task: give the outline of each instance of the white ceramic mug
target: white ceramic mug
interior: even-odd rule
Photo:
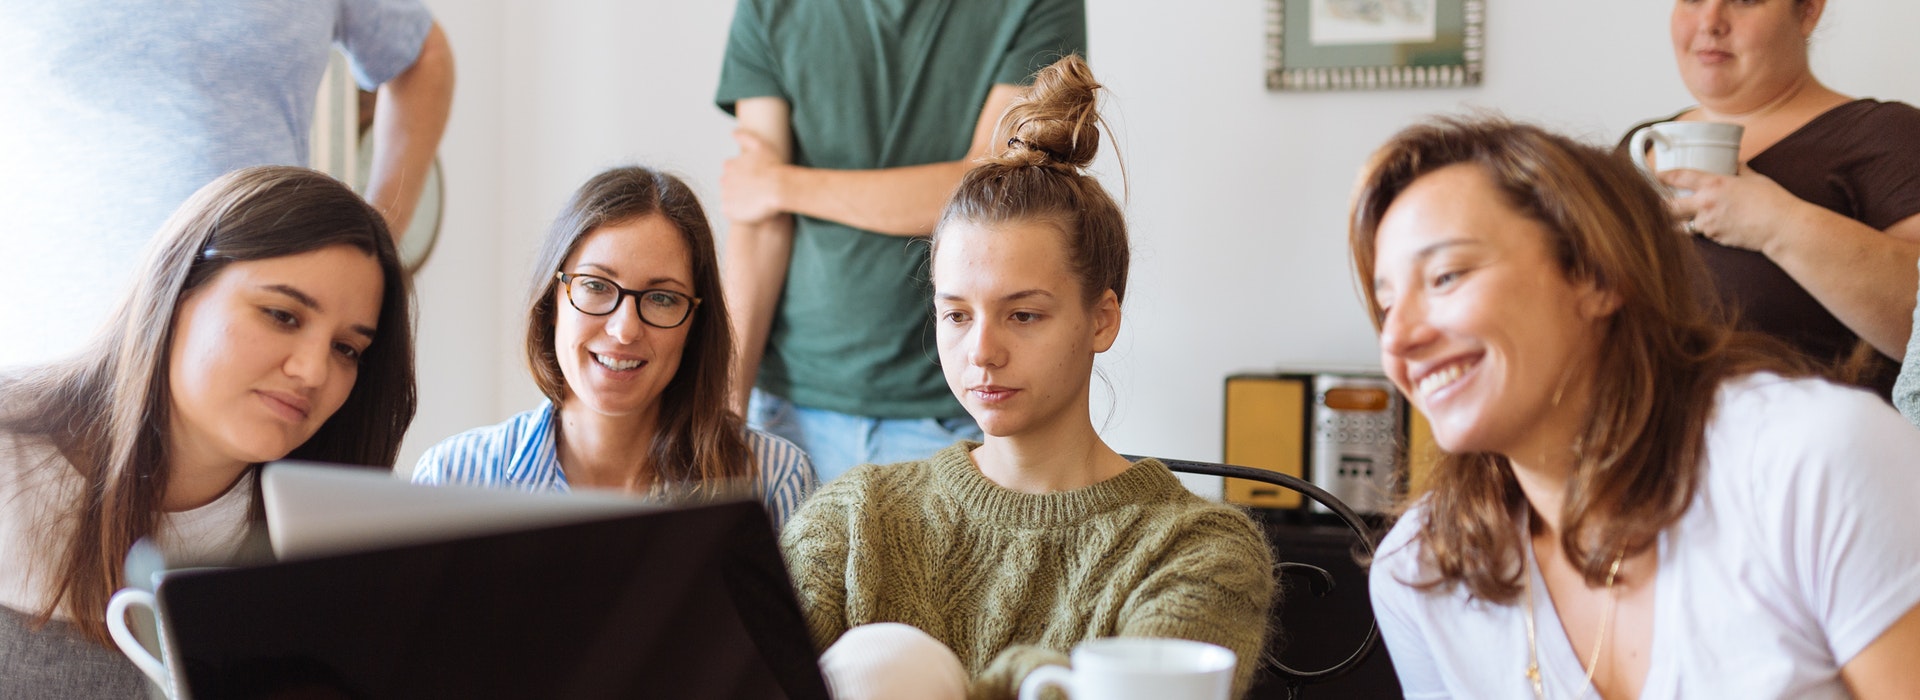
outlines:
[[[106,621],[111,637],[121,651],[171,699],[183,700],[187,697],[181,679],[171,671],[174,654],[169,637],[164,630],[164,617],[160,614],[156,596],[152,592],[136,587],[127,587],[116,592],[110,599],[106,613]],[[159,649],[158,656],[143,643],[139,636],[129,625],[127,619],[128,611],[140,609],[152,622]]]
[[[1728,123],[1671,121],[1648,125],[1637,130],[1629,137],[1629,152],[1638,166],[1649,174],[1677,169],[1693,169],[1725,175],[1736,175],[1739,168],[1739,151],[1743,126]],[[1648,147],[1652,147],[1653,165],[1649,167],[1647,157]]]
[[[1060,688],[1071,698],[1083,700],[1227,700],[1231,691],[1236,663],[1236,653],[1221,646],[1183,639],[1118,637],[1092,640],[1077,645],[1071,653],[1072,670],[1056,665],[1043,666],[1030,673],[1021,684],[1019,700],[1038,700],[1046,687]]]

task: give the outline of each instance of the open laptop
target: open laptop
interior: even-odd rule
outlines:
[[[275,556],[282,561],[309,557],[592,520],[661,509],[660,503],[617,494],[586,491],[568,493],[491,489],[460,485],[422,486],[392,478],[387,472],[297,461],[279,461],[263,467],[260,486],[268,523],[268,534]]]
[[[431,515],[481,523],[493,533],[427,541],[413,528],[403,545],[345,552],[366,530],[347,530],[348,537],[312,537],[312,532],[274,533],[275,543],[290,545],[294,559],[264,566],[176,573],[163,579],[157,592],[174,658],[188,693],[197,700],[244,697],[449,698],[828,698],[827,690],[768,517],[759,503],[744,501],[685,507],[617,508],[607,500],[574,512],[552,500],[588,497],[446,489],[400,483],[383,474],[340,470],[320,476],[328,488],[308,494],[318,501],[353,495],[335,517],[386,519],[395,507],[410,511],[398,520]],[[301,526],[305,501],[290,493],[268,494],[269,518]],[[262,489],[288,483],[275,475],[306,471],[269,465]],[[478,513],[447,505],[458,501],[483,509]],[[535,504],[510,516],[516,504]]]

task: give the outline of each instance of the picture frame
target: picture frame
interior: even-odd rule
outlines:
[[[1302,91],[1473,86],[1480,83],[1483,69],[1485,0],[1269,0],[1267,88],[1273,91]]]

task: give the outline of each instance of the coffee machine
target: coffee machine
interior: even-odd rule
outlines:
[[[1407,468],[1410,442],[1430,442],[1422,431],[1409,429],[1416,420],[1400,393],[1379,372],[1318,370],[1234,375],[1227,378],[1224,462],[1287,473],[1319,486],[1361,514],[1382,513],[1395,504],[1417,474]],[[1297,509],[1311,503],[1295,492],[1260,483],[1228,479],[1223,493],[1228,502],[1268,508]],[[1412,444],[1415,456],[1432,451]],[[1316,503],[1310,506],[1316,512],[1326,512]],[[1418,431],[1420,440],[1409,439]]]

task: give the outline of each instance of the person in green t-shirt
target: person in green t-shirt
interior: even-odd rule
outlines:
[[[729,228],[722,263],[726,290],[735,309],[737,347],[731,402],[755,426],[786,438],[807,450],[823,482],[862,462],[887,463],[925,457],[958,438],[979,438],[979,429],[945,388],[935,355],[925,241],[947,197],[975,158],[986,153],[998,117],[1040,67],[1086,48],[1084,0],[977,0],[963,4],[912,0],[841,3],[818,0],[739,0],[722,69],[716,104],[738,117],[740,154],[725,164],[721,196]]]

